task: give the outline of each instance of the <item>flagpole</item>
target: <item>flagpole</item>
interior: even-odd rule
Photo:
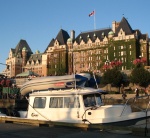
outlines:
[[[94,30],[96,30],[96,20],[95,15],[96,13],[94,8]]]

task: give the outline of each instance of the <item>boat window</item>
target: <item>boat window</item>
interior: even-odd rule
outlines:
[[[98,105],[98,106],[102,104],[100,103],[102,103],[100,94],[89,94],[87,95],[83,95],[83,99],[85,107],[88,107]]]
[[[62,108],[63,106],[63,97],[51,97],[50,99],[50,103],[49,107],[52,108]]]
[[[95,98],[96,98],[97,105],[101,105],[102,104],[101,95],[99,94],[95,94]]]
[[[79,108],[80,106],[79,102],[79,98],[77,97],[78,98],[74,97],[64,97],[64,108]]]
[[[46,100],[46,98],[44,97],[35,97],[34,101],[33,108],[45,108]]]

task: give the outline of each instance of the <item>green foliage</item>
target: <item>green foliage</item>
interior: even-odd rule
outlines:
[[[105,71],[107,72],[104,72],[101,82],[103,84],[111,84],[115,86],[120,87],[120,86],[123,81],[123,76],[121,72],[116,68],[112,68],[114,69],[109,69]]]
[[[150,82],[150,72],[147,71],[147,70],[140,66],[141,67],[138,66],[136,67],[135,67],[131,73],[130,80],[132,83],[138,84],[138,85],[143,87],[147,87]]]

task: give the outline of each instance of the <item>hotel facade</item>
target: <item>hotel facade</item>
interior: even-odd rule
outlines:
[[[144,66],[149,66],[150,49],[149,38],[148,34],[142,34],[139,29],[132,29],[129,23],[124,16],[120,22],[112,21],[112,28],[106,28],[95,30],[90,31],[82,32],[75,38],[75,32],[76,31],[72,30],[69,36],[68,32],[62,29],[58,32],[57,36],[51,40],[43,53],[41,53],[37,50],[34,54],[26,41],[27,40],[20,40],[15,49],[11,48],[9,52],[8,57],[6,60],[6,64],[10,67],[2,72],[9,77],[14,77],[18,74],[28,70],[30,70],[40,75],[40,76],[61,75],[67,74],[78,73],[91,70],[98,72],[102,72],[102,68],[104,64],[117,60],[122,62],[122,67],[121,65],[120,70],[131,70],[133,67],[133,63],[132,63],[134,59],[143,57],[146,58],[147,62]]]

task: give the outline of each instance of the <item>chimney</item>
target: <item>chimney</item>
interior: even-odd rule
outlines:
[[[71,39],[74,40],[75,38],[75,31],[73,30],[71,30]]]
[[[116,28],[116,21],[113,21],[112,24],[112,29],[115,34]]]

